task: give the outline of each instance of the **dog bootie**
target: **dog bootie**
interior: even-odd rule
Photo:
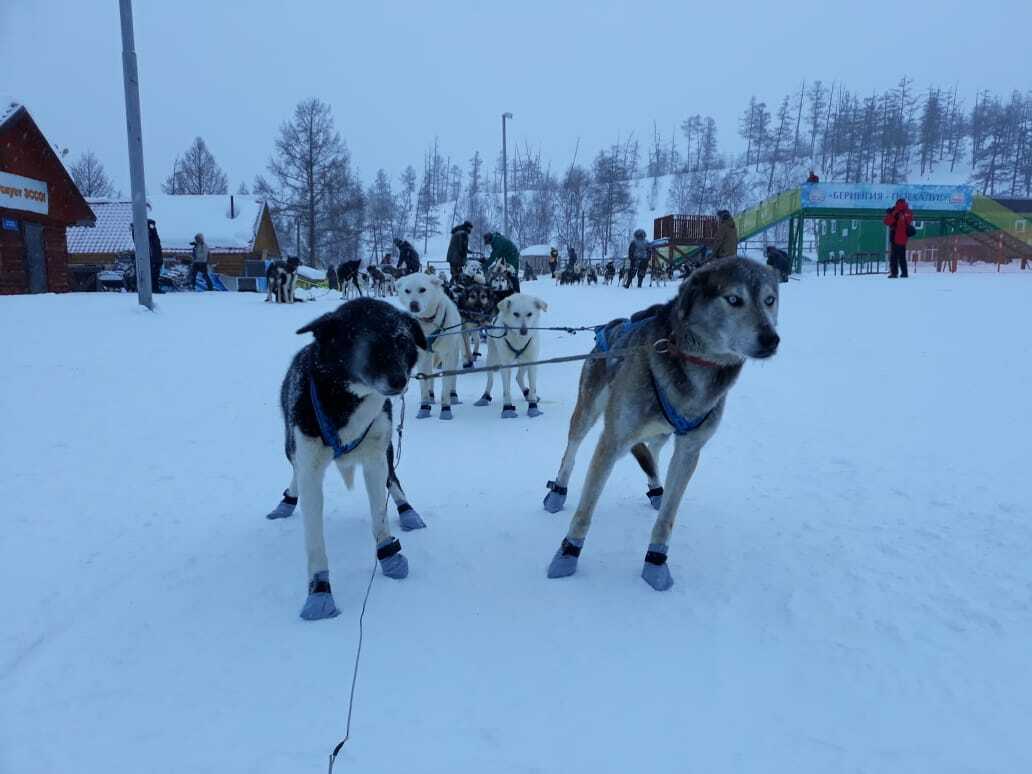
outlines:
[[[667,558],[668,546],[660,544],[650,544],[645,559],[641,576],[648,584],[658,591],[665,591],[672,587],[673,580],[667,564]]]
[[[327,571],[322,571],[315,574],[309,584],[309,593],[299,617],[305,620],[318,620],[335,617],[339,614],[333,599]]]
[[[403,531],[410,531],[425,528],[426,525],[417,512],[408,503],[404,503],[398,506],[398,512],[401,527]]]
[[[501,418],[515,418],[518,416],[516,410],[515,405],[505,404],[501,414]]]
[[[546,495],[543,502],[544,509],[550,513],[557,513],[563,509],[566,500],[568,489],[564,486],[559,486],[555,481],[548,481],[547,484],[549,491]]]
[[[288,492],[284,491],[282,500],[273,511],[266,515],[266,518],[271,520],[292,517],[299,498],[289,496]]]
[[[658,511],[661,507],[662,503],[662,499],[664,491],[663,487],[656,487],[654,488],[650,488],[647,492],[647,496],[653,508]]]
[[[429,402],[421,404],[416,416],[417,419],[428,418],[431,416],[431,408]]]
[[[543,415],[543,413],[538,407],[537,402],[529,402],[527,414],[530,417],[537,417]]]
[[[439,417],[442,420],[453,420],[453,415],[450,406],[442,406]]]
[[[450,401],[451,405],[461,405],[462,401],[460,399],[458,395],[454,390],[450,394]]]
[[[377,546],[377,558],[380,562],[382,571],[385,576],[395,579],[402,579],[408,576],[408,561],[401,552],[401,544],[396,538],[392,537]]]
[[[463,363],[462,367],[465,371],[465,369],[470,369],[474,367],[474,365],[472,361],[468,361]]]
[[[480,407],[489,405],[491,403],[492,399],[491,395],[485,393],[473,405]]]
[[[548,578],[558,578],[571,576],[576,572],[577,564],[583,545],[583,540],[564,538],[549,566],[547,574]]]

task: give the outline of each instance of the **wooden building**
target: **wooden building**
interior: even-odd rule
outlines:
[[[250,195],[156,195],[148,197],[148,218],[155,220],[165,260],[189,261],[195,234],[203,233],[210,252],[209,265],[223,277],[234,278],[244,275],[245,261],[281,257],[281,251],[268,207],[261,197]],[[68,235],[69,259],[73,270],[78,271],[108,267],[118,259],[127,257],[134,249],[130,229],[132,209],[130,200],[90,199],[90,204],[96,214],[96,226],[70,229]]]
[[[68,258],[66,228],[73,225],[91,225],[95,220],[94,214],[69,175],[61,161],[24,106],[11,99],[0,97],[0,294],[63,292],[69,290]]]

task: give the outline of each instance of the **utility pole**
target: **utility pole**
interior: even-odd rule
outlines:
[[[502,115],[503,176],[503,206],[504,234],[508,239],[509,233],[508,208],[508,198],[507,175],[508,168],[507,163],[507,150],[506,119],[513,119],[513,114],[505,111]]]
[[[120,8],[123,55],[123,73],[126,109],[127,133],[132,196],[138,303],[153,311],[149,234],[147,227],[146,193],[143,160],[142,131],[137,64],[135,49],[131,0],[119,0]]]

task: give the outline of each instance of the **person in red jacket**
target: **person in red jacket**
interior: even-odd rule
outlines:
[[[908,277],[906,246],[909,238],[913,233],[913,213],[905,199],[900,197],[894,207],[888,209],[883,221],[885,225],[889,227],[890,245],[891,245],[889,278]]]

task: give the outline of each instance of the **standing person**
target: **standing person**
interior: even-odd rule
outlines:
[[[629,288],[635,275],[638,277],[638,287],[640,288],[648,266],[649,252],[649,246],[646,239],[646,232],[639,228],[634,233],[628,248],[628,269],[625,280],[624,288]]]
[[[412,245],[407,240],[395,239],[394,242],[399,251],[398,266],[403,275],[413,274],[419,272],[421,267],[420,258],[418,253]]]
[[[473,224],[467,220],[451,229],[451,237],[446,258],[450,267],[452,280],[456,281],[459,277],[468,257],[468,244],[469,236],[473,229]]]
[[[160,286],[160,274],[163,263],[162,248],[161,242],[156,227],[156,222],[152,219],[147,220],[149,252],[150,269],[151,275],[151,287],[153,293],[164,293]],[[135,245],[135,237],[134,224],[130,222],[130,230]]]
[[[192,246],[192,258],[191,267],[189,275],[189,285],[191,289],[196,289],[196,279],[198,272],[204,275],[208,291],[214,290],[213,284],[208,269],[209,249],[205,242],[203,233],[197,233],[194,241],[190,243]]]
[[[713,247],[713,259],[736,256],[738,239],[736,225],[729,211],[725,209],[717,211],[718,224]]]
[[[552,277],[554,280],[558,265],[558,248],[552,247],[549,254],[548,261],[549,272]]]
[[[819,183],[819,178],[813,169],[811,169],[807,179],[807,183],[812,184]]]
[[[514,243],[499,232],[486,232],[483,238],[485,245],[491,246],[491,253],[488,259],[488,265],[492,267],[497,260],[502,260],[512,269],[511,276],[515,286],[515,292],[520,292],[519,277],[519,266],[520,260],[519,251]]]
[[[908,271],[906,250],[908,239],[915,234],[913,226],[913,213],[905,198],[899,198],[893,207],[888,209],[883,222],[890,230],[889,234],[891,247],[890,258],[890,269],[889,278],[908,278]]]
[[[381,264],[383,266],[388,266],[386,267],[392,266],[392,256],[390,252],[386,252],[383,257]]]
[[[574,247],[570,246],[568,248],[568,255],[567,259],[566,270],[570,272],[574,272],[576,267],[578,257]]]

